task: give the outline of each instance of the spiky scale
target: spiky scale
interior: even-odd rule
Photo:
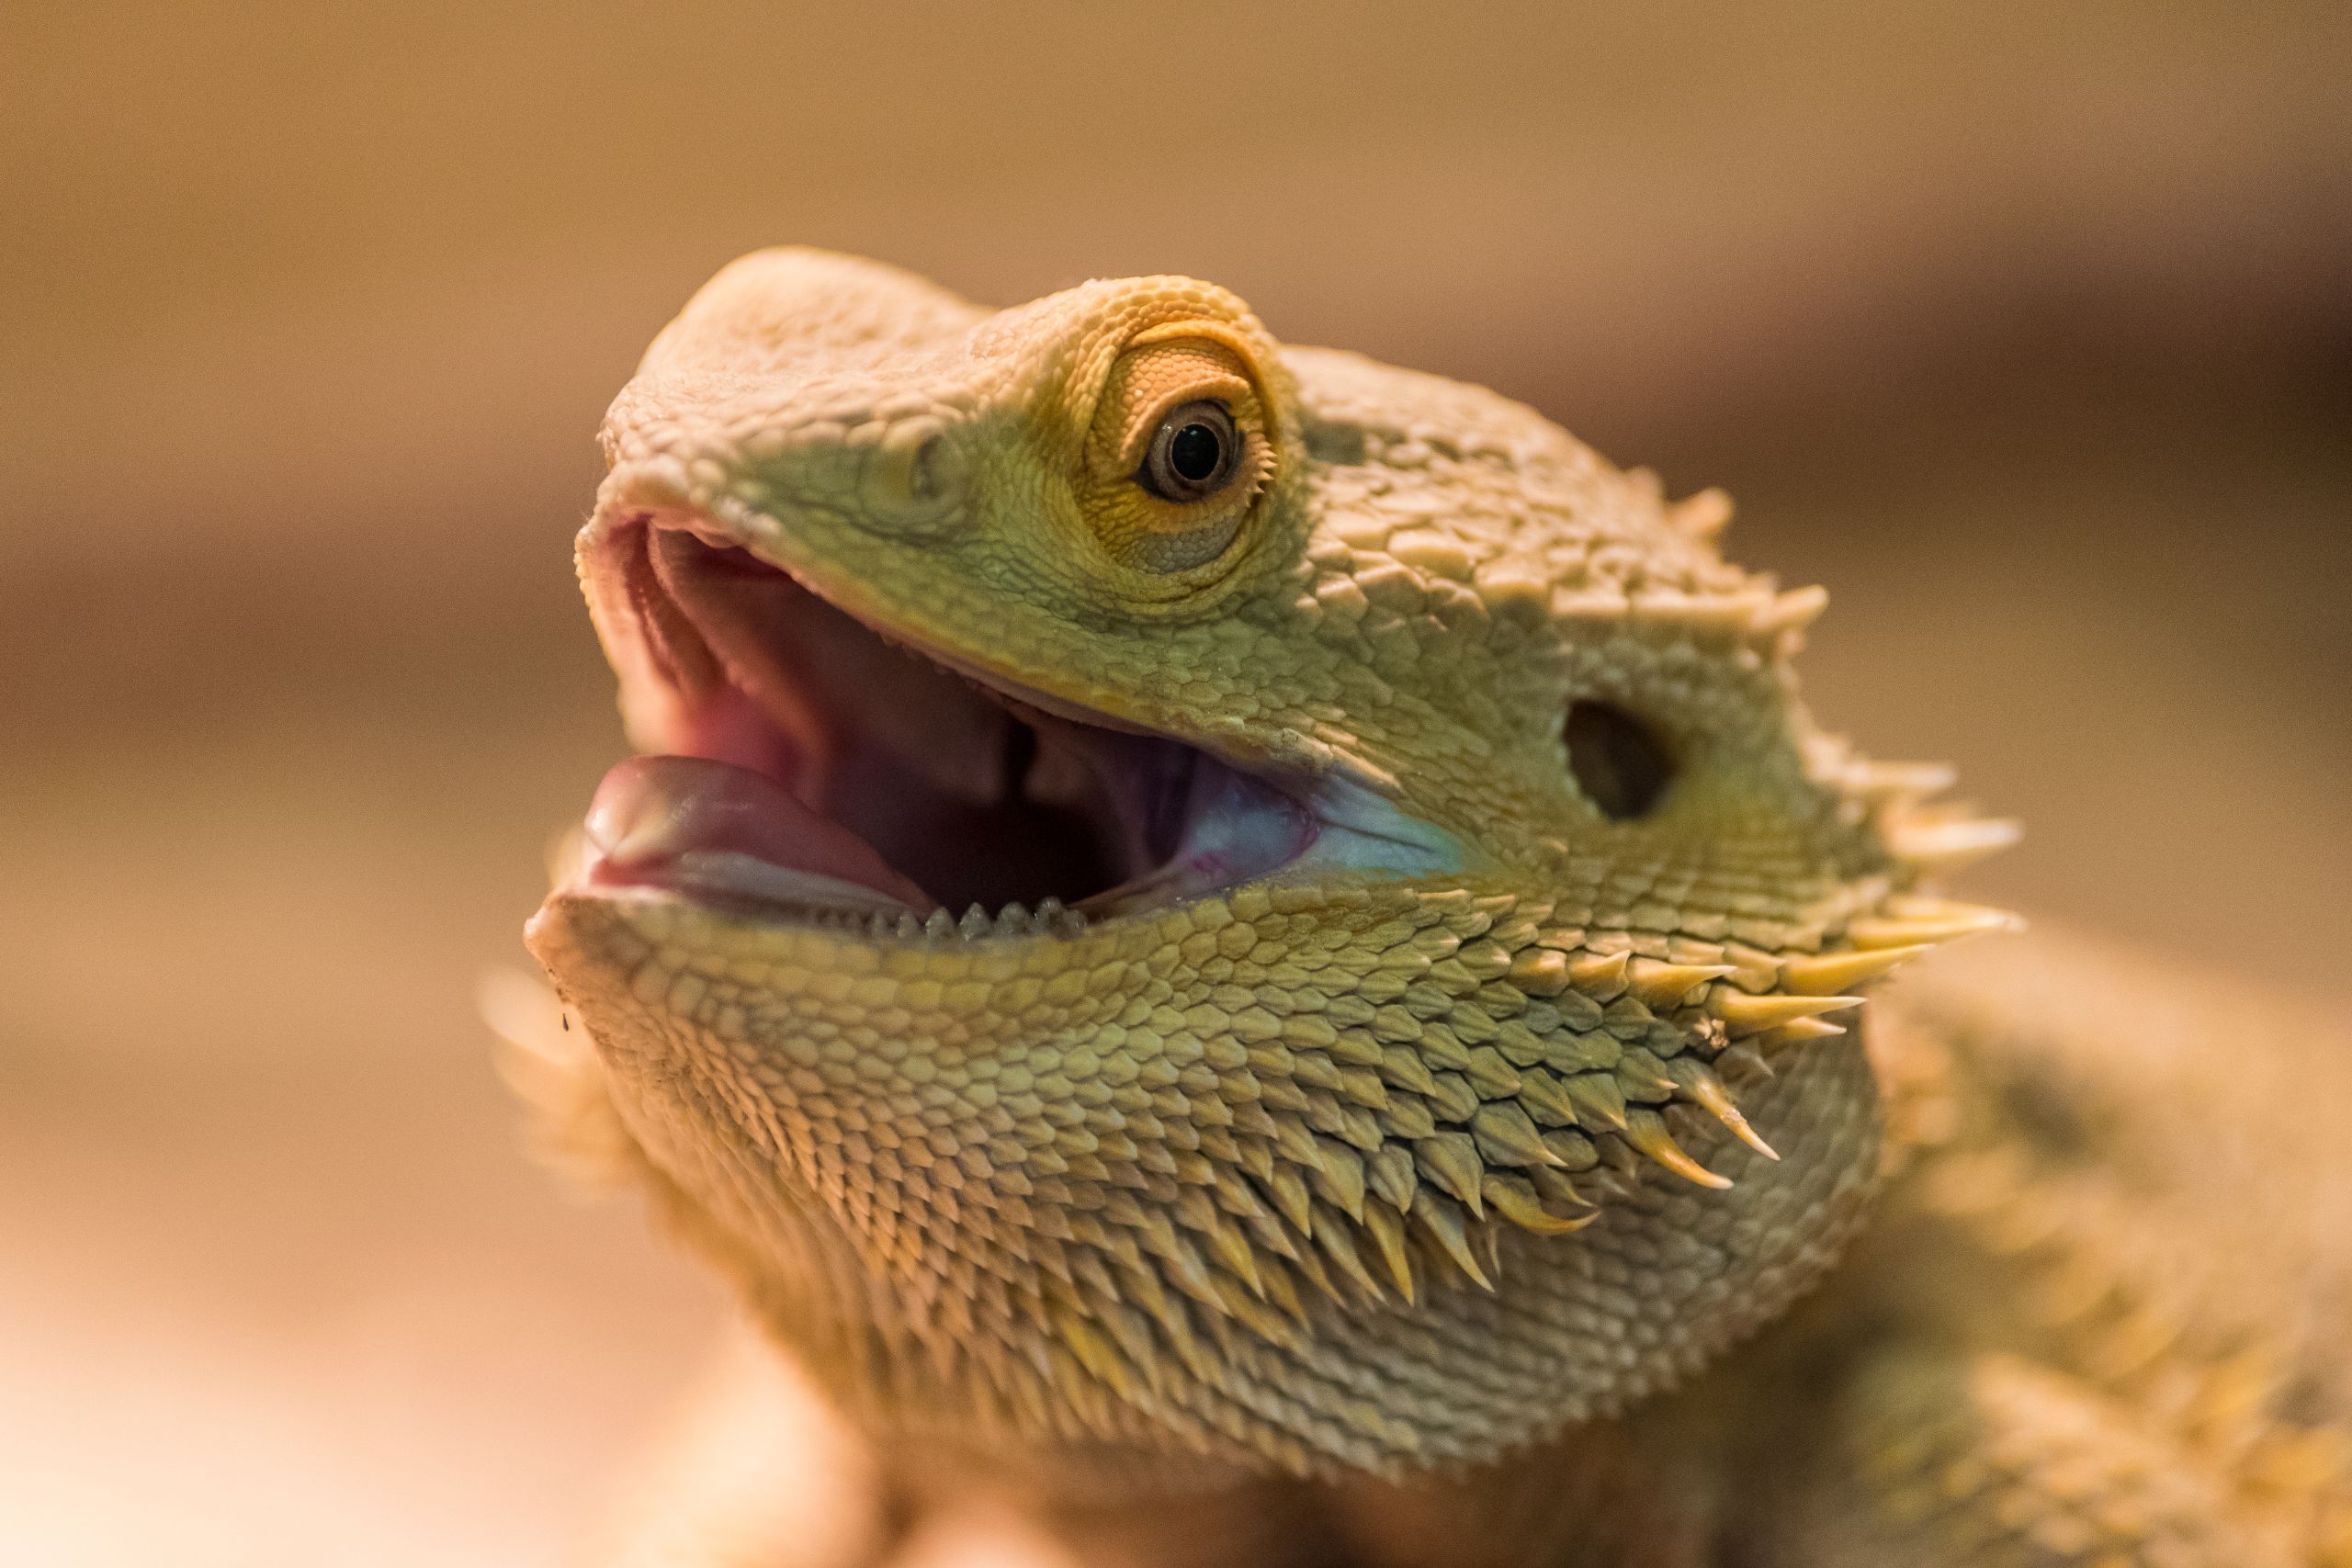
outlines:
[[[1569,987],[1570,976],[1567,958],[1563,953],[1542,948],[1528,948],[1512,956],[1507,973],[1512,984],[1533,996],[1555,997]]]
[[[1366,1230],[1372,1235],[1399,1294],[1409,1306],[1418,1301],[1418,1285],[1406,1242],[1407,1215],[1382,1205],[1372,1205],[1367,1209]],[[1417,1201],[1416,1212],[1423,1205]]]
[[[1654,1010],[1680,1006],[1693,988],[1706,982],[1735,973],[1736,965],[1718,964],[1679,964],[1638,957],[1628,962],[1627,977],[1631,994]]]
[[[1498,1049],[1490,1046],[1483,1046],[1473,1051],[1464,1077],[1479,1098],[1489,1100],[1514,1098],[1521,1092],[1523,1081],[1520,1074]]]
[[[1562,1079],[1562,1087],[1576,1114],[1577,1123],[1588,1131],[1623,1131],[1627,1124],[1627,1105],[1623,1092],[1613,1077],[1599,1073],[1582,1073]]]
[[[1604,953],[1594,953],[1571,961],[1568,967],[1569,981],[1577,991],[1598,1001],[1605,1002],[1612,999],[1623,992],[1627,983],[1627,973],[1632,954],[1629,950]]]
[[[1484,1168],[1472,1136],[1449,1131],[1423,1140],[1415,1145],[1415,1159],[1421,1171],[1442,1190],[1470,1207],[1474,1215],[1481,1212],[1482,1199],[1479,1186]]]
[[[1678,1057],[1667,1068],[1681,1095],[1708,1112],[1747,1145],[1765,1157],[1777,1161],[1780,1157],[1738,1109],[1724,1086],[1706,1066],[1690,1057]]]
[[[1791,1045],[1842,1035],[1848,1032],[1845,1026],[1824,1018],[1797,1020],[1747,1039],[1776,1051],[1782,1050]]]
[[[1381,1288],[1363,1263],[1355,1244],[1358,1231],[1339,1213],[1325,1209],[1315,1227],[1315,1242],[1328,1258],[1368,1297],[1376,1300],[1382,1295]]]
[[[1848,922],[1847,937],[1856,948],[1872,950],[1914,945],[1932,945],[1986,931],[2015,929],[2021,923],[2013,914],[1989,908],[1939,900],[1917,900],[1894,907],[1897,912],[1883,916],[1865,916]]]
[[[1432,1197],[1417,1206],[1412,1219],[1423,1234],[1433,1239],[1443,1255],[1475,1283],[1492,1292],[1495,1283],[1470,1247],[1469,1229],[1460,1208],[1446,1199]]]
[[[2020,836],[2018,824],[2006,819],[1980,818],[1898,825],[1890,834],[1890,846],[1897,856],[1917,867],[1923,875],[1945,876],[2016,843]]]
[[[1695,1184],[1715,1190],[1724,1190],[1733,1186],[1731,1179],[1708,1170],[1690,1157],[1673,1138],[1658,1111],[1641,1106],[1628,1111],[1624,1139],[1661,1167]]]
[[[1356,1221],[1363,1217],[1366,1179],[1363,1159],[1354,1150],[1330,1140],[1317,1139],[1318,1162],[1310,1170],[1309,1179],[1318,1194]]]
[[[1600,1217],[1597,1209],[1575,1217],[1565,1218],[1550,1213],[1532,1179],[1490,1171],[1483,1181],[1483,1192],[1488,1204],[1498,1215],[1523,1229],[1542,1235],[1564,1235],[1581,1230]]]
[[[1276,1209],[1301,1234],[1311,1234],[1311,1196],[1305,1173],[1295,1164],[1286,1163],[1275,1168],[1267,1182],[1268,1192]]]
[[[1767,637],[1803,628],[1819,616],[1826,608],[1829,601],[1826,590],[1818,584],[1782,592],[1757,612],[1748,624],[1751,632]]]
[[[1525,1111],[1515,1105],[1490,1103],[1480,1108],[1471,1123],[1472,1138],[1479,1155],[1489,1163],[1515,1166],[1559,1164],[1558,1158],[1543,1144],[1541,1134]]]
[[[1634,1046],[1623,1052],[1613,1075],[1629,1100],[1650,1100],[1674,1092],[1677,1080],[1668,1073],[1668,1064],[1644,1047]]]
[[[1850,996],[1803,997],[1781,995],[1753,996],[1743,992],[1717,988],[1708,998],[1708,1010],[1726,1024],[1736,1038],[1826,1013],[1841,1011],[1862,1005],[1863,998]]]
[[[1367,1182],[1372,1191],[1400,1213],[1408,1212],[1419,1185],[1414,1158],[1409,1148],[1399,1143],[1387,1143],[1367,1161]]]
[[[1561,1168],[1545,1166],[1530,1168],[1527,1179],[1546,1201],[1558,1203],[1576,1208],[1591,1210],[1597,1214],[1598,1209],[1580,1190]]]
[[[1789,958],[1780,965],[1780,984],[1783,990],[1797,996],[1824,997],[1850,992],[1883,976],[1902,964],[1930,951],[1932,943],[1917,944]]]

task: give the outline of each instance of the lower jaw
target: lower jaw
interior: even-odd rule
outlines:
[[[897,870],[858,836],[808,808],[779,783],[752,770],[695,757],[634,758],[612,769],[597,795],[563,881],[575,891],[666,894],[754,914],[898,936],[1068,931],[1093,919],[1196,898],[1278,870],[1306,852],[1318,838],[1315,819],[1276,793],[1235,775],[1213,781],[1176,853],[1148,873],[1069,903],[1056,895],[970,904],[959,916]]]

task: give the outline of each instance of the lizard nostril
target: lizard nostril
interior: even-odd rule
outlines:
[[[933,431],[922,438],[911,457],[909,482],[910,494],[918,501],[926,502],[939,499],[952,491],[955,462],[948,438],[944,431]]]
[[[1579,699],[1569,705],[1564,729],[1570,771],[1580,791],[1605,816],[1615,820],[1637,819],[1653,811],[1675,775],[1675,761],[1666,747],[1647,727],[1621,708],[1603,702]]]
[[[895,420],[866,455],[860,488],[861,500],[877,521],[900,525],[937,522],[960,505],[966,468],[962,448],[941,420],[925,414]]]

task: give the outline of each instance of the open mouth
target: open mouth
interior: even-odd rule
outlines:
[[[1267,875],[1308,856],[1331,826],[1315,808],[1315,780],[1287,787],[1170,736],[1142,732],[963,673],[889,639],[692,515],[648,512],[604,534],[588,566],[609,639],[617,615],[634,647],[615,650],[638,739],[647,752],[615,767],[596,793],[571,886],[667,892],[784,919],[871,925],[874,930],[1048,931],[1204,896]],[[1363,836],[1341,826],[1329,835],[1334,849]]]

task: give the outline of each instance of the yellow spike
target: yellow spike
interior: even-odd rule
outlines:
[[[1115,1391],[1122,1399],[1131,1399],[1134,1389],[1127,1366],[1116,1348],[1091,1322],[1072,1313],[1056,1313],[1056,1325],[1062,1342],[1073,1352],[1080,1366]]]
[[[1507,1102],[1483,1105],[1473,1119],[1471,1126],[1473,1140],[1482,1156],[1492,1163],[1509,1165],[1562,1165],[1560,1158],[1543,1144],[1540,1133],[1523,1110]]]
[[[1019,1408],[1019,1418],[1026,1420],[1026,1430],[1034,1433],[1052,1429],[1052,1410],[1046,1398],[1044,1381],[1017,1376],[1007,1382],[1006,1387]]]
[[[1712,540],[1718,536],[1732,520],[1734,510],[1733,499],[1720,487],[1710,487],[1671,504],[1668,513],[1672,525],[1696,539]]]
[[[1317,1136],[1318,1162],[1308,1175],[1318,1194],[1344,1211],[1351,1219],[1362,1220],[1366,1180],[1363,1159],[1356,1152],[1332,1140]]]
[[[1465,1275],[1489,1292],[1495,1289],[1491,1279],[1478,1261],[1469,1245],[1467,1231],[1459,1208],[1443,1199],[1432,1198],[1416,1206],[1416,1217],[1424,1230],[1434,1239],[1445,1254]]]
[[[1697,634],[1724,634],[1743,630],[1768,600],[1766,595],[1758,592],[1692,595],[1675,590],[1650,587],[1636,592],[1631,598],[1632,614],[1636,619],[1655,625],[1679,626]]]
[[[1368,1172],[1368,1185],[1375,1195],[1385,1200],[1401,1213],[1408,1211],[1419,1182],[1410,1148],[1400,1142],[1386,1142],[1371,1158]]]
[[[1625,1137],[1632,1145],[1661,1167],[1698,1185],[1715,1190],[1726,1190],[1734,1184],[1730,1179],[1710,1171],[1691,1158],[1673,1139],[1658,1113],[1645,1107],[1636,1107],[1629,1111]]]
[[[1417,1302],[1417,1285],[1406,1240],[1403,1216],[1397,1211],[1375,1203],[1368,1208],[1365,1227],[1382,1252],[1383,1259],[1406,1303],[1410,1305]]]
[[[1628,976],[1633,995],[1652,1009],[1668,1009],[1681,1004],[1688,993],[1701,983],[1732,974],[1737,966],[1727,964],[1672,964],[1637,956],[1629,962]]]
[[[1560,1079],[1541,1068],[1531,1068],[1522,1077],[1519,1098],[1522,1103],[1545,1114],[1547,1120],[1572,1123],[1577,1120],[1576,1103],[1566,1095]]]
[[[1140,1371],[1151,1394],[1159,1398],[1166,1393],[1167,1369],[1141,1316],[1125,1308],[1114,1308],[1100,1319],[1117,1343],[1127,1367]]]
[[[1883,909],[1883,914],[1901,919],[1940,919],[1979,915],[1999,918],[2017,930],[2026,926],[2023,918],[2012,912],[1938,895],[1915,892],[1893,895],[1884,899]]]
[[[1311,1246],[1301,1250],[1292,1261],[1298,1271],[1316,1288],[1334,1301],[1343,1301],[1336,1284],[1323,1262],[1321,1254]]]
[[[1531,1233],[1551,1235],[1571,1234],[1595,1222],[1600,1215],[1597,1209],[1574,1219],[1562,1219],[1548,1213],[1530,1185],[1520,1180],[1490,1172],[1482,1184],[1487,1200],[1501,1216]]]
[[[1217,1287],[1228,1314],[1270,1342],[1289,1349],[1298,1349],[1304,1343],[1298,1325],[1250,1293],[1229,1276],[1216,1276]]]
[[[1221,1308],[1223,1303],[1213,1284],[1213,1272],[1192,1246],[1170,1229],[1162,1238],[1164,1245],[1157,1249],[1168,1266],[1168,1276],[1189,1296],[1212,1308]]]
[[[1496,1280],[1502,1277],[1501,1240],[1504,1228],[1498,1224],[1488,1224],[1481,1226],[1472,1234],[1472,1240],[1484,1262],[1489,1276]]]
[[[1626,1125],[1626,1108],[1623,1090],[1613,1077],[1603,1072],[1573,1074],[1563,1080],[1563,1087],[1577,1112],[1577,1119],[1581,1124],[1589,1118],[1608,1128],[1622,1131]]]
[[[1473,1139],[1466,1134],[1447,1132],[1419,1141],[1414,1147],[1418,1166],[1439,1186],[1471,1207],[1474,1216],[1483,1212],[1479,1187],[1484,1169]]]
[[[1870,761],[1852,763],[1846,777],[1849,789],[1868,800],[1883,802],[1899,800],[1918,801],[1940,793],[1955,784],[1958,773],[1949,763]]]
[[[1327,1211],[1317,1226],[1315,1239],[1333,1263],[1368,1296],[1374,1300],[1382,1299],[1382,1290],[1363,1262],[1355,1245],[1355,1230],[1337,1215]]]
[[[1563,953],[1548,949],[1528,946],[1512,956],[1507,974],[1512,985],[1533,995],[1547,998],[1557,995],[1570,984],[1569,964]]]
[[[1302,1235],[1312,1234],[1309,1214],[1311,1199],[1306,1179],[1295,1166],[1286,1164],[1276,1168],[1268,1184],[1269,1193],[1281,1214]]]
[[[1271,1213],[1252,1185],[1235,1168],[1227,1167],[1213,1167],[1206,1179],[1215,1187],[1220,1206],[1227,1213],[1248,1221],[1267,1217]]]
[[[1735,1037],[1782,1025],[1794,1020],[1861,1006],[1863,998],[1850,996],[1804,997],[1770,994],[1761,996],[1719,988],[1709,997],[1708,1010],[1727,1025]]]
[[[1897,947],[1851,951],[1790,958],[1782,963],[1778,973],[1781,987],[1792,995],[1820,997],[1844,993],[1880,977],[1903,964],[1929,951],[1932,944],[1919,943]]]
[[[1806,626],[1825,611],[1829,601],[1826,589],[1818,585],[1786,591],[1777,595],[1750,620],[1750,631],[1760,637],[1769,637]]]
[[[1194,1335],[1192,1321],[1182,1302],[1169,1295],[1157,1270],[1146,1267],[1127,1270],[1127,1296],[1140,1304],[1160,1328],[1188,1371],[1198,1379],[1208,1376],[1205,1359]]]
[[[1567,966],[1569,983],[1578,991],[1602,1001],[1611,1000],[1624,990],[1630,956],[1629,951],[1604,954],[1591,954],[1570,960]]]
[[[1545,1201],[1569,1203],[1582,1209],[1593,1209],[1598,1207],[1584,1195],[1560,1169],[1550,1168],[1532,1168],[1529,1178]]]
[[[1265,1288],[1260,1275],[1256,1252],[1245,1234],[1238,1224],[1228,1220],[1213,1225],[1207,1233],[1213,1247],[1221,1261],[1250,1288],[1253,1294],[1263,1296]]]
[[[1267,1253],[1295,1262],[1300,1255],[1299,1248],[1289,1227],[1262,1205],[1257,1212],[1243,1217],[1242,1221],[1254,1243]]]
[[[1755,1151],[1777,1162],[1781,1156],[1757,1133],[1731,1098],[1726,1089],[1706,1066],[1685,1055],[1667,1063],[1667,1069],[1681,1095],[1716,1118],[1723,1125]]]
[[[1896,856],[1928,875],[1947,874],[2015,844],[2021,835],[2021,825],[2009,818],[1963,818],[1955,820],[1896,825],[1889,831],[1889,847]]]
[[[1274,1136],[1276,1151],[1285,1159],[1299,1167],[1311,1170],[1320,1162],[1313,1134],[1303,1120],[1296,1116],[1285,1114],[1276,1120]]]
[[[1754,1037],[1757,1041],[1776,1047],[1791,1046],[1820,1039],[1834,1037],[1847,1032],[1845,1026],[1819,1018],[1800,1018]]]
[[[1629,1098],[1644,1098],[1644,1090],[1671,1092],[1676,1087],[1675,1081],[1667,1075],[1665,1063],[1653,1053],[1641,1046],[1632,1046],[1625,1049],[1613,1071],[1621,1088],[1628,1090]]]
[[[1307,1321],[1305,1306],[1287,1270],[1275,1264],[1264,1264],[1265,1296],[1288,1317],[1304,1327]]]
[[[1875,950],[1917,944],[1933,945],[1984,931],[2021,929],[2023,922],[2014,914],[1992,908],[1938,899],[1889,900],[1887,916],[1858,918],[1849,923],[1846,935],[1855,948]]]
[[[1112,1275],[1102,1252],[1090,1248],[1080,1252],[1073,1265],[1073,1271],[1081,1284],[1089,1289],[1101,1303],[1117,1303],[1123,1301],[1119,1286]]]

